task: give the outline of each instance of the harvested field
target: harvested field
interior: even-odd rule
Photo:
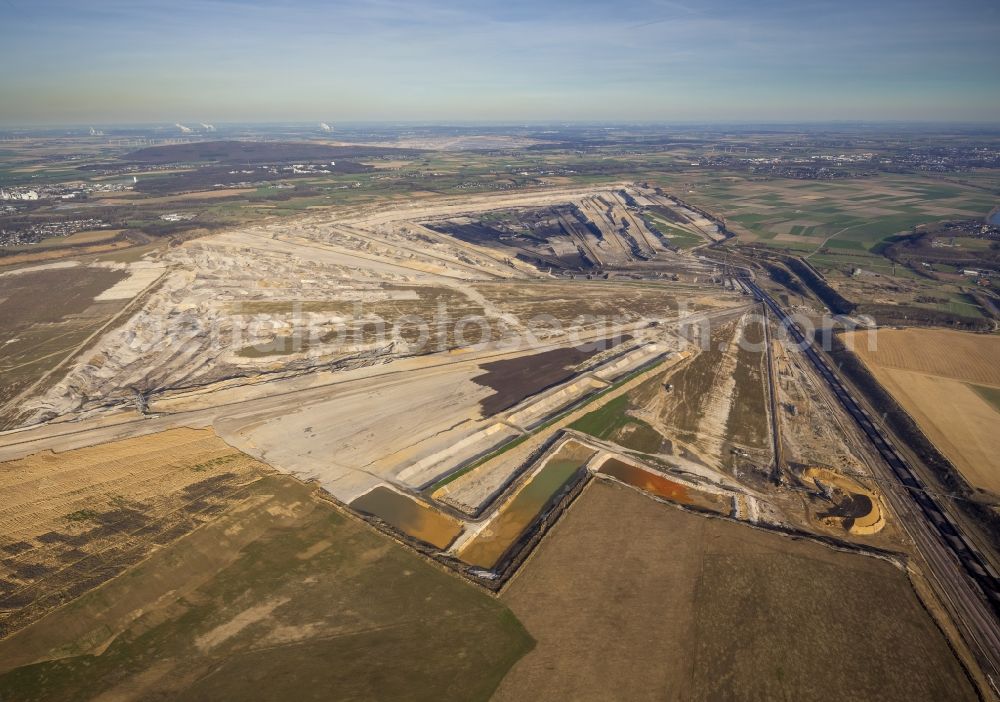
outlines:
[[[964,383],[950,379],[895,369],[874,366],[870,368],[878,380],[896,399],[917,423],[925,434],[954,465],[972,485],[1000,495],[1000,432],[996,431],[1000,423],[1000,412]]]
[[[904,329],[880,329],[869,332],[854,332],[844,335],[844,340],[868,365],[917,372],[982,385],[1000,387],[1000,336],[939,329],[908,328]],[[869,335],[875,337],[870,345]]]
[[[4,511],[0,521],[0,612],[0,635],[8,634],[43,616],[49,610],[76,598],[121,573],[154,550],[183,536],[231,504],[245,487],[271,470],[227,445],[209,430],[177,429],[154,435],[56,454],[49,451],[0,465],[0,491],[4,496]]]
[[[88,244],[106,241],[116,237],[124,230],[120,229],[99,229],[97,230],[88,230],[76,232],[67,236],[53,237],[42,241],[32,247],[33,249],[38,248],[48,248]]]
[[[1000,388],[1000,337],[942,330],[918,329],[884,329],[877,332],[875,351],[869,350],[866,333],[852,332],[855,352],[879,381],[917,423],[924,433],[972,485],[1000,495],[1000,410],[975,388]]]
[[[487,700],[512,663],[533,646],[530,638],[504,605],[318,498],[315,489],[286,476],[271,475],[243,489],[240,499],[190,534],[170,544],[97,589],[0,643],[0,695],[10,702],[142,698],[263,700],[286,699],[370,699]]]
[[[103,253],[132,248],[133,244],[127,240],[123,239],[104,243],[98,243],[90,245],[80,245],[71,247],[51,248],[29,253],[13,254],[6,256],[0,257],[0,267],[12,266],[44,261],[51,261],[68,258],[75,258],[85,255]]]
[[[10,335],[32,324],[54,324],[60,322],[65,316],[82,314],[90,307],[96,295],[127,276],[119,271],[78,267],[60,267],[0,277],[0,328]]]
[[[991,404],[995,408],[1000,412],[1000,388],[995,388],[976,385],[969,385],[973,390],[985,400]]]
[[[859,555],[836,552],[820,544],[788,538],[722,520],[701,517],[656,502],[626,487],[594,480],[558,522],[501,597],[538,641],[536,648],[516,664],[497,690],[494,701],[540,699],[609,700],[827,699],[833,696],[887,700],[975,700],[976,694],[945,639],[918,601],[904,573],[888,563]]]

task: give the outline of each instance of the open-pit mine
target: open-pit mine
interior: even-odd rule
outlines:
[[[736,596],[719,583],[745,566],[773,581],[762,556],[746,565],[740,539],[756,554],[790,548],[786,557],[827,579],[841,567],[846,586],[872,586],[869,610],[887,609],[902,591],[917,647],[940,662],[956,696],[972,695],[972,685],[942,634],[915,594],[934,600],[872,465],[876,459],[798,346],[787,343],[772,312],[716,250],[726,226],[659,188],[625,182],[611,186],[542,188],[487,195],[427,197],[396,203],[324,209],[193,238],[128,263],[27,268],[0,275],[0,291],[48,278],[73,282],[73,302],[42,325],[19,319],[18,338],[46,340],[64,329],[72,338],[0,395],[0,490],[8,496],[0,526],[0,690],[41,689],[51,700],[86,695],[130,700],[160,689],[201,698],[273,689],[274,660],[297,667],[306,644],[343,657],[354,641],[381,662],[400,660],[403,643],[440,640],[428,669],[448,672],[471,698],[488,699],[512,664],[526,654],[499,688],[502,700],[556,694],[539,672],[559,646],[526,593],[557,577],[559,548],[592,539],[595,558],[613,558],[614,504],[627,505],[634,544],[662,520],[699,543],[705,528],[721,534],[703,568],[716,574],[703,613]],[[799,613],[812,599],[807,578],[789,578],[787,592],[769,591],[769,603]],[[381,696],[331,665],[301,673],[365,698]],[[378,672],[397,691],[418,664]],[[27,352],[16,339],[0,349],[13,368]],[[687,545],[678,540],[679,568],[701,571]],[[573,672],[563,664],[552,677],[573,690]],[[155,639],[165,658],[153,662],[140,653]],[[106,671],[102,682],[80,672],[87,661]],[[825,584],[814,594],[825,608],[836,606]],[[701,633],[711,649],[720,648],[718,631]],[[649,548],[667,548],[663,531],[649,538]],[[711,619],[737,637],[741,623]],[[699,677],[707,696],[726,691]],[[843,642],[825,644],[832,665]],[[869,646],[866,630],[854,630],[858,646]],[[620,596],[600,591],[612,609]]]

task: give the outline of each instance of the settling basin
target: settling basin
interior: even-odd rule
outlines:
[[[637,467],[614,458],[610,458],[602,464],[599,473],[605,474],[657,496],[676,502],[688,504],[692,501],[686,486],[644,469]]]
[[[462,530],[462,526],[459,521],[406,495],[384,486],[378,486],[350,503],[351,508],[361,513],[377,517],[407,535],[442,550],[450,545]]]
[[[471,565],[491,570],[534,522],[536,518],[559,500],[596,451],[573,441],[567,441],[547,461],[542,469],[507,503],[487,526],[466,545],[459,555],[462,560]]]
[[[671,480],[655,471],[632,465],[615,458],[608,458],[600,467],[599,474],[606,475],[653,495],[673,502],[721,514],[729,514],[732,508],[732,497],[722,494],[693,487]]]

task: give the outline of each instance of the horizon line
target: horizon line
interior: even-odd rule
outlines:
[[[0,129],[49,129],[105,127],[152,127],[175,128],[178,123],[190,122],[196,132],[202,123],[220,126],[319,125],[322,121],[333,126],[332,134],[336,132],[337,125],[345,127],[374,125],[383,126],[472,126],[492,127],[565,126],[626,126],[635,127],[720,125],[729,126],[865,125],[961,126],[989,126],[1000,128],[1000,120],[961,120],[882,118],[864,119],[857,118],[776,120],[772,119],[659,119],[655,120],[603,119],[507,119],[503,120],[449,119],[409,120],[368,119],[335,120],[321,119],[253,120],[209,120],[191,118],[187,119],[158,120],[14,123],[0,122]]]

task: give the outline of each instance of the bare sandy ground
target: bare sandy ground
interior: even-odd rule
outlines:
[[[445,213],[566,201],[585,192],[578,188],[472,197],[440,198],[411,207],[350,208],[301,217],[294,222],[273,222],[204,237],[160,254],[159,262],[168,269],[161,287],[127,323],[105,334],[88,353],[79,359],[63,380],[27,408],[34,420],[131,400],[135,392],[204,384],[223,376],[237,375],[240,368],[258,368],[261,362],[239,355],[249,321],[231,311],[235,302],[326,300],[350,289],[431,284],[448,286],[468,299],[468,306],[481,306],[487,317],[509,322],[503,311],[492,305],[465,281],[539,277],[538,271],[525,264],[499,258],[491,250],[443,236],[432,237],[408,228],[409,219]],[[347,351],[313,346],[309,357],[300,354],[282,361],[316,366],[337,361]],[[339,314],[305,320],[321,339],[344,318]],[[135,280],[112,293],[129,296],[142,281]],[[265,321],[287,327],[291,320],[284,318]],[[361,310],[359,320],[369,317],[372,309]],[[401,345],[393,353],[407,352]]]
[[[130,278],[106,293],[113,299],[132,297],[164,272],[157,286],[123,325],[104,334],[65,377],[35,402],[36,418],[57,419],[50,432],[43,428],[15,438],[7,456],[39,446],[71,447],[180,426],[214,426],[229,443],[289,474],[315,481],[347,503],[384,481],[413,489],[432,481],[461,461],[491,448],[490,442],[529,429],[566,401],[518,415],[515,423],[502,427],[480,415],[480,402],[490,391],[470,380],[481,372],[480,361],[574,343],[567,333],[546,329],[541,339],[530,340],[519,317],[553,311],[553,293],[561,304],[578,312],[597,295],[597,288],[578,289],[566,280],[559,289],[537,270],[489,249],[425,230],[413,220],[501,208],[534,206],[588,199],[599,216],[610,206],[620,217],[626,214],[616,194],[608,190],[576,187],[425,200],[392,206],[346,208],[304,216],[292,222],[269,222],[200,238],[160,253],[157,260],[132,265]],[[513,333],[515,345],[454,348],[417,357],[404,340],[392,339],[381,347],[341,349],[324,340],[338,322],[359,323],[372,317],[373,304],[427,303],[416,311],[432,313],[435,299],[452,299],[459,314],[474,313]],[[614,307],[619,311],[645,301],[664,322],[677,316],[680,297],[705,296],[705,289],[666,282],[630,288],[632,281],[602,281],[603,298],[630,297]],[[240,352],[277,339],[300,320],[309,324],[309,349],[250,355]],[[648,325],[649,309],[599,329],[577,321],[578,340],[605,338],[618,330],[633,335]],[[137,404],[154,414],[177,413],[137,421],[121,413],[122,425],[101,425],[99,417]],[[600,386],[648,359],[641,354],[621,360],[595,383]],[[741,297],[720,291],[708,305],[715,308],[743,304]],[[500,286],[525,294],[510,299],[479,289],[479,284]],[[348,301],[365,301],[369,306],[357,312],[346,311]],[[72,433],[59,424],[91,419]],[[637,220],[634,236],[645,237]],[[522,281],[542,284],[525,290]]]
[[[162,264],[142,262],[137,262],[128,266],[129,277],[116,284],[96,297],[95,301],[118,300],[127,300],[135,297],[161,277],[166,270]]]
[[[220,420],[216,425],[221,435],[233,445],[279,469],[305,479],[314,479],[342,501],[349,502],[403,470],[415,461],[447,446],[478,427],[478,402],[490,391],[470,381],[480,371],[473,367],[464,370],[451,368],[373,383],[352,392],[331,391],[327,399],[291,410],[287,407]]]

